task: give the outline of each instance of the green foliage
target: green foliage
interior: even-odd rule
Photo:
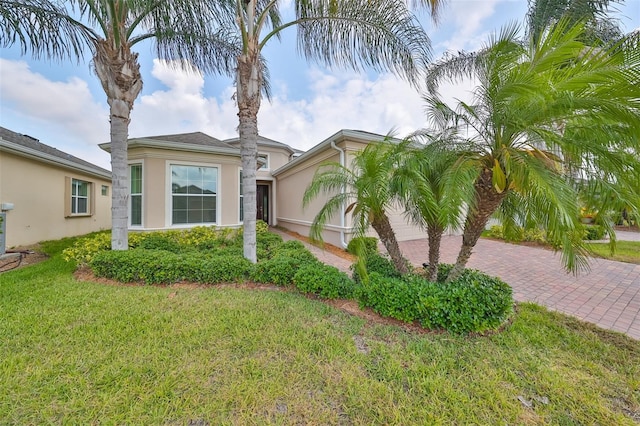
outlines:
[[[378,239],[374,237],[355,237],[349,241],[346,250],[349,254],[358,255],[363,252],[367,254],[378,254]]]
[[[302,292],[316,294],[326,299],[349,298],[353,296],[355,284],[346,274],[340,271],[335,267],[319,263],[307,263],[300,267],[294,276],[293,281],[294,285]]]
[[[79,265],[84,265],[89,264],[97,253],[109,250],[111,249],[111,232],[101,232],[86,237],[77,239],[72,246],[63,250],[63,258],[67,261],[74,261]],[[130,243],[134,234],[132,233],[129,238]]]
[[[377,273],[385,277],[396,278],[400,278],[401,274],[397,271],[392,262],[388,257],[375,253],[367,256],[364,263],[367,273]],[[352,274],[354,281],[358,283],[362,281],[356,264],[351,266]]]
[[[265,221],[261,220],[257,220],[256,223],[256,233],[257,235],[261,234],[265,234],[269,232],[269,226]]]
[[[493,225],[485,234],[485,235],[492,238],[501,239],[510,242],[534,242],[542,244],[552,244],[547,238],[546,232],[544,230],[537,228],[532,228],[526,229],[522,227],[515,227],[511,232],[507,234],[502,226],[498,225]]]
[[[169,251],[174,253],[178,253],[183,250],[183,246],[178,241],[178,234],[174,232],[155,232],[144,235],[143,239],[138,243],[137,248],[151,250],[160,250]]]
[[[167,251],[139,249],[131,249],[126,251],[103,251],[96,254],[90,262],[90,266],[95,275],[123,282],[142,282],[148,284],[168,284],[180,281],[183,277],[182,265],[184,264],[182,256]]]
[[[295,240],[291,240],[274,247],[272,257],[260,262],[255,265],[251,274],[251,279],[257,282],[266,283],[271,283],[284,286],[292,284],[295,275],[299,268],[306,264],[321,265],[315,257],[300,241]]]
[[[90,266],[96,276],[104,277],[124,282],[142,282],[146,284],[168,284],[183,280],[205,283],[216,283],[240,281],[247,277],[253,265],[241,255],[223,255],[213,256],[209,254],[194,251],[178,254],[167,251],[137,248],[124,251],[103,251],[95,255]]]
[[[408,276],[404,279],[387,277],[377,272],[371,272],[369,275],[369,283],[358,287],[357,295],[359,301],[362,306],[370,307],[375,311],[381,315],[394,318],[406,322],[412,322],[421,318],[418,304],[420,289],[419,284],[429,285],[427,281],[421,281],[412,276]]]
[[[418,321],[425,327],[432,329],[445,329],[455,333],[480,332],[496,328],[502,324],[513,311],[512,288],[497,278],[488,276],[476,270],[466,270],[458,279],[448,284],[430,282],[417,275],[407,275],[402,278],[387,277],[375,272],[370,274],[369,284],[359,287],[357,296],[361,305],[370,307],[380,314],[408,322]],[[439,270],[439,278],[446,278],[447,268],[451,270],[451,264]]]
[[[584,240],[602,240],[604,237],[606,232],[604,227],[600,225],[589,225],[585,226],[584,233]]]

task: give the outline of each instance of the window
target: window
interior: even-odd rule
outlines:
[[[263,163],[263,165],[257,169],[260,170],[269,170],[269,155],[265,153],[258,153],[257,158],[259,159],[257,160]]]
[[[142,185],[143,181],[142,172],[142,164],[131,164],[130,169],[130,222],[132,226],[142,226]]]
[[[239,177],[239,222],[243,222],[244,217],[243,198],[243,181],[242,170],[240,170]]]
[[[109,187],[106,185],[102,185],[101,188],[101,195],[104,196],[108,196],[109,194]]]
[[[172,223],[173,224],[217,223],[217,193],[218,169],[214,167],[171,165]]]
[[[84,181],[76,179],[71,179],[71,215],[86,215],[90,214],[89,203],[89,195],[91,183]]]

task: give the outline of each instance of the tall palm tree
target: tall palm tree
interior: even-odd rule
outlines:
[[[389,213],[397,199],[391,187],[391,177],[398,164],[397,149],[389,142],[375,142],[369,144],[364,150],[356,154],[350,167],[337,163],[326,163],[318,169],[303,196],[303,206],[308,206],[311,201],[321,194],[327,194],[329,198],[314,218],[310,234],[312,238],[320,240],[325,225],[330,218],[336,214],[352,214],[354,233],[359,236],[365,235],[370,226],[374,229],[387,251],[396,269],[401,273],[408,273],[408,265],[401,252],[389,218]],[[345,211],[340,210],[349,203]]]
[[[220,15],[216,10],[217,2],[158,0],[85,0],[63,1],[28,0],[0,0],[0,46],[6,47],[18,43],[24,54],[31,52],[36,58],[81,60],[90,54],[93,67],[107,97],[109,108],[112,176],[112,250],[124,250],[128,249],[127,174],[127,142],[131,111],[143,85],[137,53],[132,50],[134,46],[147,39],[155,39],[158,56],[164,59],[187,59],[201,70],[222,70],[232,68],[227,57],[206,55],[207,50],[215,47],[217,39],[205,33]]]
[[[236,98],[238,109],[244,195],[244,256],[252,261],[256,262],[256,176],[258,128],[257,118],[266,82],[266,68],[261,56],[263,49],[269,41],[280,36],[283,31],[290,27],[297,28],[298,48],[303,56],[324,65],[360,70],[371,68],[380,71],[392,71],[414,82],[429,57],[430,42],[425,32],[402,0],[355,0],[345,1],[323,0],[297,0],[293,1],[294,17],[286,22],[280,12],[281,0],[220,0],[225,15],[228,19],[221,32],[226,36],[227,44],[218,46],[222,52],[229,48],[237,48],[235,76],[236,82]],[[434,12],[440,0],[429,0],[421,3],[429,4]]]
[[[573,178],[565,172],[578,170],[586,178],[603,175],[617,187],[626,189],[617,193],[631,205],[640,206],[640,161],[632,155],[640,137],[640,54],[635,43],[622,42],[608,48],[591,48],[582,41],[584,24],[570,26],[562,19],[537,41],[521,42],[516,25],[507,27],[480,52],[448,57],[432,66],[427,78],[430,87],[435,90],[444,79],[456,81],[464,77],[475,77],[478,82],[472,103],[459,102],[455,110],[460,125],[468,130],[472,145],[464,159],[477,167],[474,185],[474,199],[469,208],[465,222],[462,246],[455,266],[448,278],[449,282],[459,276],[490,216],[501,207],[503,216],[518,217],[529,225],[538,224],[546,229],[549,237],[561,247],[565,266],[574,271],[586,267],[586,249],[578,234],[577,195]]]

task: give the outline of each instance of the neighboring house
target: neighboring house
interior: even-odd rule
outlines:
[[[111,224],[111,172],[78,158],[41,143],[37,139],[0,127],[0,204],[5,214],[5,230],[6,248],[31,244],[41,241],[79,235],[110,228]]]
[[[222,141],[200,132],[137,138],[129,139],[128,151],[130,192],[129,217],[131,230],[152,230],[182,228],[200,225],[213,225],[225,227],[240,227],[243,220],[243,198],[239,142],[237,138]],[[325,200],[318,198],[305,210],[302,206],[302,196],[317,169],[325,161],[336,161],[349,166],[354,154],[369,143],[384,140],[383,136],[360,131],[342,130],[304,153],[279,142],[262,137],[258,139],[259,167],[257,174],[257,217],[273,226],[279,225],[307,236],[314,216]],[[350,216],[338,215],[328,224],[324,236],[325,241],[337,245],[345,244],[351,237]],[[393,214],[393,225],[401,240],[423,238],[425,233],[406,223],[401,213]],[[108,152],[110,143],[99,145]]]

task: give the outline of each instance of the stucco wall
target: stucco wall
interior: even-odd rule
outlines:
[[[11,247],[32,244],[41,241],[79,235],[104,229],[111,229],[111,181],[88,174],[56,166],[15,155],[5,151],[0,151],[0,202],[13,203],[15,209],[7,212],[6,235],[6,247]],[[64,217],[67,204],[65,193],[67,178],[74,178],[92,183],[93,207],[91,216]],[[108,186],[108,196],[101,195],[102,184]]]
[[[175,226],[171,224],[170,166],[173,164],[214,167],[218,167],[218,226],[239,226],[239,175],[241,162],[239,157],[205,153],[149,148],[130,148],[128,155],[130,164],[138,163],[143,165],[143,226],[131,229],[144,229],[148,230],[198,226],[195,224]]]

